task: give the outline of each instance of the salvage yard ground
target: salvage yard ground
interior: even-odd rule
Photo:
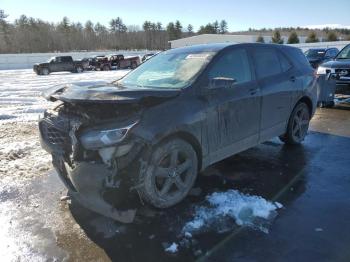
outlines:
[[[228,261],[349,261],[350,231],[348,224],[350,220],[350,156],[348,152],[350,145],[350,109],[346,103],[340,103],[333,109],[319,109],[311,123],[311,131],[304,144],[298,147],[287,147],[275,139],[220,162],[204,171],[188,198],[176,207],[163,211],[142,207],[134,224],[124,225],[84,209],[74,201],[59,201],[67,192],[52,169],[49,155],[40,148],[36,121],[48,104],[39,94],[51,86],[67,82],[96,80],[111,81],[123,76],[128,71],[86,72],[80,74],[58,73],[47,76],[37,76],[30,70],[0,71],[0,224],[0,255],[3,261],[63,261],[189,261],[193,260]]]

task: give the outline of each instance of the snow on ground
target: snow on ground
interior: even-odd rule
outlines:
[[[200,231],[214,228],[219,231],[226,231],[232,229],[233,222],[240,226],[249,226],[267,233],[268,231],[267,225],[277,214],[277,209],[282,208],[282,204],[270,202],[259,196],[241,194],[238,190],[229,190],[225,192],[216,192],[207,196],[206,200],[208,205],[196,207],[194,219],[185,224],[183,231],[186,233],[195,233]]]
[[[35,176],[46,173],[51,167],[51,158],[40,146],[37,125],[37,120],[50,103],[41,97],[41,93],[51,87],[57,85],[72,82],[92,80],[112,81],[121,77],[126,74],[128,70],[113,71],[85,72],[78,74],[68,72],[54,73],[47,76],[38,76],[31,70],[0,70],[0,180],[6,181],[10,184],[18,179],[29,179]]]
[[[117,79],[126,74],[129,70],[107,71],[88,71],[78,74],[67,72],[53,73],[46,76],[39,76],[29,69],[24,70],[0,70],[0,122],[26,121],[37,120],[39,115],[44,111],[48,104],[46,100],[40,96],[42,92],[53,86],[66,83],[81,81],[95,80],[112,81]]]

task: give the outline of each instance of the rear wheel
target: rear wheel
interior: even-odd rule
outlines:
[[[164,208],[172,206],[184,199],[194,184],[197,174],[198,162],[196,153],[190,144],[181,139],[176,138],[176,139],[169,140],[157,146],[152,153],[151,159],[144,173],[141,178],[142,182],[141,192],[145,200],[149,203],[158,208]]]
[[[280,136],[281,141],[282,141],[287,144],[299,144],[304,140],[308,130],[310,121],[310,115],[311,115],[308,107],[305,103],[301,102],[295,106],[295,107],[291,114],[288,124],[286,133],[282,136]]]
[[[108,65],[104,65],[102,69],[104,71],[109,71],[110,69]]]
[[[131,69],[135,69],[137,67],[137,63],[136,62],[132,62],[131,65]]]

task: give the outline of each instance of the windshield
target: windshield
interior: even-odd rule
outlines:
[[[185,87],[192,83],[201,71],[208,63],[215,53],[211,52],[191,53],[185,53],[163,52],[154,57],[141,65],[136,69],[128,74],[122,79],[116,82],[119,85],[124,85],[133,87],[156,88],[167,88],[180,89]]]
[[[318,59],[323,58],[325,54],[325,50],[321,49],[311,49],[307,51],[306,50],[305,54],[307,58]]]
[[[337,56],[336,59],[350,59],[350,45],[346,46]]]
[[[50,62],[55,60],[55,57],[51,57],[48,61],[47,59],[47,61],[49,64]]]

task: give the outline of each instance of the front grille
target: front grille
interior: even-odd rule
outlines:
[[[58,148],[62,150],[67,151],[67,149],[71,148],[70,143],[71,145],[71,142],[69,134],[69,121],[60,117],[53,115],[46,115],[45,118],[40,121],[40,128],[41,134],[43,138],[49,146],[54,148],[56,149]]]
[[[46,130],[45,135],[47,139],[48,142],[54,145],[63,145],[67,142],[67,138],[65,134],[61,131],[55,128],[54,126],[46,125]]]
[[[335,69],[335,73],[342,77],[342,76],[346,77],[350,77],[350,68],[345,68],[341,69]]]

